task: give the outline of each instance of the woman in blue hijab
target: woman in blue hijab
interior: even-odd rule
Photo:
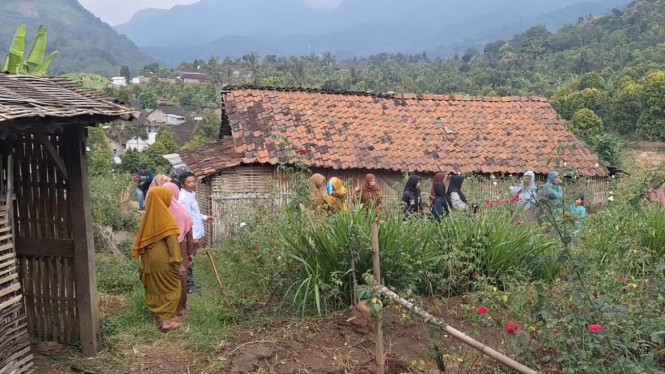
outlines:
[[[562,180],[561,180],[559,172],[555,171],[551,171],[548,175],[547,183],[543,186],[539,195],[540,199],[545,199],[552,205],[559,205],[562,203],[563,195],[563,191],[561,186]]]

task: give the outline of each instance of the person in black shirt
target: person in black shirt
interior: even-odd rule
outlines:
[[[422,182],[422,178],[417,175],[411,175],[407,182],[403,193],[402,200],[405,206],[404,211],[407,217],[411,216],[420,212],[421,204],[421,194],[420,190]]]

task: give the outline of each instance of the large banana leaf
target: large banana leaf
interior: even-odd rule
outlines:
[[[33,41],[31,49],[24,63],[28,66],[29,70],[37,69],[44,61],[45,63],[44,58],[46,49],[47,35],[46,30],[44,26],[40,25],[37,33]]]
[[[42,76],[46,74],[53,59],[58,53],[57,51],[56,51],[51,54],[42,62],[38,65],[38,67],[26,73],[27,74],[35,76]]]
[[[20,24],[17,29],[9,51],[6,55],[7,57],[5,65],[4,70],[12,74],[19,74],[21,69],[23,56],[25,48],[26,27],[24,24]]]

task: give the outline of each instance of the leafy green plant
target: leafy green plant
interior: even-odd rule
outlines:
[[[20,23],[14,36],[12,43],[8,52],[4,70],[12,74],[19,74],[39,76],[45,75],[48,71],[51,62],[57,54],[57,51],[44,58],[46,49],[47,33],[46,29],[40,25],[30,50],[25,57],[25,50],[26,26]]]

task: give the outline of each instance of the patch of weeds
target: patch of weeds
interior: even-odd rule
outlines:
[[[105,257],[99,256],[97,262],[98,291],[105,293],[114,295],[131,294],[136,288],[140,288],[141,284],[138,275],[139,261],[129,261],[112,257]]]

